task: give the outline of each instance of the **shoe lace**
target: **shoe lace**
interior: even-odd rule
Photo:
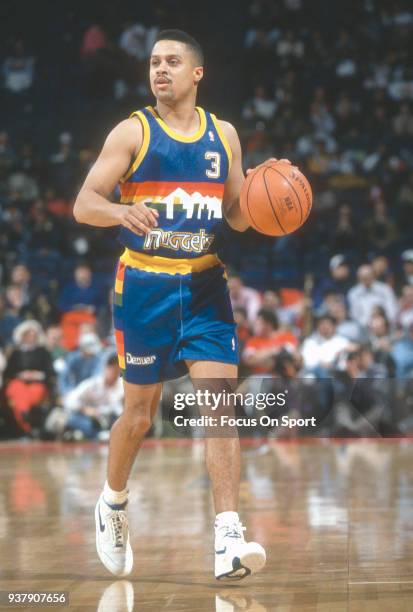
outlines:
[[[237,522],[239,523],[234,523],[230,525],[226,525],[224,528],[225,530],[223,534],[224,537],[238,538],[242,538],[243,537],[243,533],[246,529],[247,528],[243,526],[241,522]]]
[[[124,543],[124,525],[127,519],[125,511],[115,511],[111,513],[110,520],[112,534],[115,547],[122,547]]]

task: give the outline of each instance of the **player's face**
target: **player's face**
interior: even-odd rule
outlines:
[[[203,76],[203,68],[196,65],[196,57],[185,44],[175,41],[162,40],[156,43],[153,49],[150,61],[150,82],[152,91],[155,97],[162,102],[175,102],[184,98],[196,91],[196,86]]]

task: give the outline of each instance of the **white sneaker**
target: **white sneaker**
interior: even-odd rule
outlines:
[[[106,568],[113,574],[117,576],[126,576],[132,571],[133,563],[133,554],[130,544],[128,522],[126,511],[126,504],[109,506],[104,500],[102,494],[96,505],[95,511],[96,533],[96,548],[100,559]]]
[[[243,532],[245,529],[240,522],[236,522],[229,524],[225,524],[219,527],[215,526],[215,577],[219,580],[227,580],[229,581],[240,580],[259,571],[264,567],[266,560],[266,556],[264,548],[259,544],[255,542],[245,542]]]

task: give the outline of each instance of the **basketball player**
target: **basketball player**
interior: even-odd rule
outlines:
[[[203,76],[203,53],[198,43],[186,33],[169,29],[158,35],[150,60],[150,82],[157,106],[144,108],[116,126],[108,137],[76,200],[74,214],[77,221],[100,227],[121,225],[120,238],[125,248],[118,267],[115,289],[114,319],[120,367],[123,375],[125,394],[124,412],[111,429],[107,479],[95,510],[97,551],[104,566],[117,577],[131,573],[133,562],[126,510],[128,499],[127,481],[140,445],[151,424],[160,398],[162,381],[179,377],[189,371],[191,379],[236,379],[238,358],[236,332],[223,267],[216,254],[217,239],[224,217],[232,228],[243,232],[248,226],[240,211],[239,194],[243,179],[240,144],[235,128],[195,105],[198,86]],[[261,569],[266,561],[264,547],[254,542],[245,542],[237,511],[240,470],[240,450],[238,436],[206,439],[206,463],[211,482],[215,509],[215,578],[241,579]],[[107,199],[119,182],[122,203],[112,203]]]

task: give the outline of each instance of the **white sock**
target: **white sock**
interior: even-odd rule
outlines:
[[[216,515],[215,522],[215,528],[219,528],[223,526],[223,525],[227,525],[233,523],[239,522],[239,516],[237,512],[233,511],[225,511],[227,512],[222,512]]]
[[[127,500],[129,491],[126,487],[123,491],[116,491],[111,488],[106,480],[104,487],[103,492],[103,497],[105,502],[110,505],[117,504],[124,504]]]

